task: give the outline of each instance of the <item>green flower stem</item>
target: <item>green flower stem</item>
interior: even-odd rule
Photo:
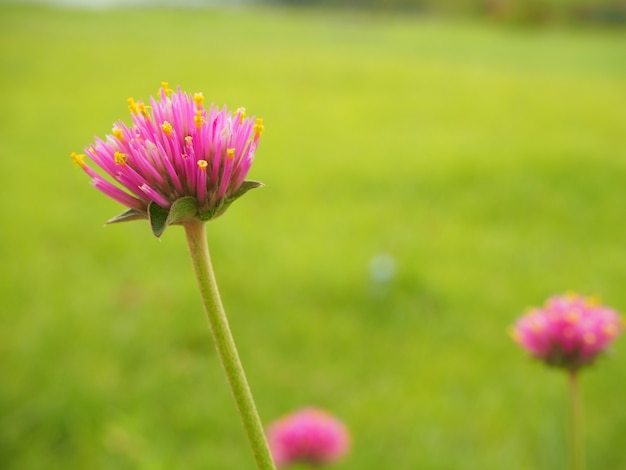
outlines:
[[[244,427],[257,465],[260,470],[275,470],[263,428],[231,333],[218,290],[210,259],[205,227],[205,222],[193,219],[184,223],[189,248],[210,328]]]
[[[570,438],[571,466],[572,470],[584,470],[585,466],[584,444],[583,439],[582,407],[577,373],[574,369],[568,372],[569,380],[570,410]]]

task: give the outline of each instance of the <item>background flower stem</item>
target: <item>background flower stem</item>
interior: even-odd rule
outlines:
[[[576,370],[568,370],[568,376],[570,403],[570,436],[571,470],[584,470],[585,464],[585,458],[583,436],[582,406],[577,373]]]
[[[204,222],[194,219],[184,224],[189,248],[209,324],[215,343],[219,355],[253,452],[259,470],[274,470],[275,468],[267,443],[263,427],[235,345],[221,300],[211,264]]]

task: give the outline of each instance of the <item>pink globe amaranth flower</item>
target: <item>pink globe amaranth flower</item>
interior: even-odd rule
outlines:
[[[623,331],[623,323],[619,315],[613,310],[600,304],[594,299],[572,294],[549,298],[543,308],[534,308],[527,314],[518,319],[512,330],[512,335],[515,341],[533,356],[551,365],[574,371],[585,365],[591,364],[599,354],[603,353],[607,348]]]
[[[328,413],[316,408],[306,408],[287,415],[271,424],[268,429],[267,435],[271,452],[277,466],[281,469],[293,464],[308,464],[312,466],[319,466],[336,462],[348,452],[350,445],[350,439],[347,429],[341,421]]]
[[[174,93],[164,81],[157,100],[151,96],[149,106],[140,101],[128,100],[132,118],[132,127],[120,122],[115,123],[111,134],[102,139],[96,137],[95,144],[85,148],[85,154],[72,153],[72,158],[92,178],[92,185],[108,196],[130,209],[108,223],[149,218],[155,235],[160,235],[167,225],[195,217],[204,221],[219,217],[235,199],[250,189],[261,186],[260,182],[244,181],[254,159],[260,136],[264,129],[261,119],[248,118],[243,107],[231,113],[225,107],[220,110],[212,105],[206,110],[202,93],[190,95],[178,89]],[[108,178],[95,171],[85,161],[85,155],[106,174]]]

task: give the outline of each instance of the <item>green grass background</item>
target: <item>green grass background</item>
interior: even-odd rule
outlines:
[[[206,325],[181,229],[173,227],[158,242],[142,222],[103,227],[103,222],[124,209],[95,190],[68,156],[110,131],[113,121],[129,118],[125,98],[146,99],[165,81],[264,118],[266,129],[250,176],[267,184],[236,203],[225,216],[208,225],[210,247],[225,306],[264,423],[305,404],[325,407],[345,421],[353,434],[353,452],[337,469],[559,469],[567,465],[565,375],[532,361],[507,338],[506,329],[528,306],[540,304],[551,294],[571,290],[598,295],[617,310],[626,311],[626,43],[623,31],[505,29],[489,24],[443,22],[425,18],[298,10],[68,10],[4,5],[0,7],[0,210],[0,466],[5,469],[242,469],[254,467]],[[625,435],[626,340],[621,339],[607,358],[583,375],[589,469],[626,469]],[[386,295],[375,295],[369,277],[369,260],[382,252],[397,259],[397,274]]]

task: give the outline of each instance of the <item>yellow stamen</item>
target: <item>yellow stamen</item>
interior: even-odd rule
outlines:
[[[172,126],[168,121],[164,121],[162,125],[161,126],[162,129],[167,136],[170,137],[172,133]]]
[[[227,158],[232,160],[234,157],[235,149],[233,148],[229,148],[231,149],[227,149]]]
[[[117,150],[114,154],[114,162],[119,165],[123,167],[124,167],[125,164],[127,160],[127,155],[118,151]]]
[[[208,162],[205,160],[198,160],[197,164],[200,170],[206,171],[206,170],[208,166]]]
[[[138,114],[139,111],[137,103],[136,103],[132,97],[129,97],[127,101],[129,105],[129,110],[130,110],[132,114]]]
[[[520,336],[517,330],[513,327],[508,327],[506,331],[507,331],[507,333],[513,340],[517,342],[518,341]]]
[[[585,301],[586,306],[591,307],[596,307],[600,305],[601,303],[601,301],[599,297],[595,296],[590,296],[586,298]]]
[[[245,118],[246,116],[246,111],[244,107],[241,107],[236,110],[236,114],[240,115],[239,116],[239,123],[241,124]]]
[[[204,120],[202,116],[202,110],[198,109],[197,111],[196,109],[196,114],[194,117],[194,121],[196,125],[197,129],[200,129],[204,121]]]
[[[76,152],[72,152],[71,155],[71,157],[76,165],[83,167],[86,165],[84,161],[85,155],[83,154],[77,154]]]
[[[167,97],[169,97],[171,94],[173,90],[169,89],[168,86],[168,82],[164,81],[162,83],[161,81],[161,86]]]
[[[193,99],[197,108],[199,108],[202,106],[204,99],[204,97],[202,93],[195,93],[193,97]]]
[[[192,145],[193,141],[193,140],[192,136],[187,136],[184,138],[186,145]]]
[[[139,102],[138,104],[139,110],[143,116],[148,117],[148,113],[147,108],[143,102]]]
[[[263,119],[259,118],[258,118],[254,126],[255,137],[260,137],[260,135],[264,132]]]
[[[125,139],[124,138],[122,130],[118,128],[113,128],[112,132],[113,136],[122,142],[124,142]]]

